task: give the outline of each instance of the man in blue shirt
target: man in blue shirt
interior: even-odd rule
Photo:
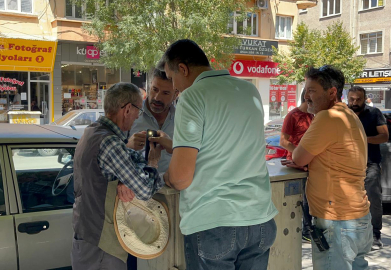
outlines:
[[[143,150],[145,146],[146,134],[146,129],[161,130],[171,138],[173,137],[174,129],[174,123],[175,109],[174,102],[178,95],[178,91],[174,89],[171,81],[166,76],[165,72],[155,69],[152,75],[151,86],[147,94],[147,98],[143,103],[143,112],[138,119],[135,120],[131,128],[129,141],[127,146],[135,150],[139,151]],[[160,174],[164,173],[167,171],[171,156],[167,151],[162,151],[159,163],[158,170]]]
[[[185,237],[186,270],[248,269],[267,270],[269,252],[276,236],[276,226],[273,217],[278,213],[271,199],[271,187],[265,159],[264,114],[261,98],[257,88],[251,83],[231,76],[227,70],[216,71],[212,69],[205,54],[196,43],[190,40],[179,40],[169,47],[158,66],[159,70],[165,70],[167,77],[172,80],[174,89],[182,91],[177,107],[173,144],[170,148],[159,138],[150,140],[159,142],[165,149],[174,148],[168,171],[164,176],[166,184],[180,191],[179,211],[181,216],[180,228]]]
[[[368,148],[368,158],[365,182],[365,187],[370,205],[370,211],[372,216],[373,234],[373,243],[372,250],[382,249],[383,245],[381,240],[382,218],[383,211],[382,206],[381,170],[380,166],[381,160],[380,144],[388,141],[389,135],[386,120],[381,111],[377,108],[366,105],[365,102],[366,93],[365,89],[359,86],[353,86],[348,93],[348,98],[349,106],[358,116],[365,130],[367,136]]]

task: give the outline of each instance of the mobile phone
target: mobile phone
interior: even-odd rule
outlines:
[[[327,241],[323,233],[324,230],[322,230],[318,228],[315,226],[311,225],[310,227],[310,231],[311,237],[314,242],[318,248],[321,252],[329,249],[329,246]]]
[[[149,137],[158,137],[157,131],[155,130],[147,129],[146,140],[145,146],[146,144],[145,151],[145,159],[148,163],[148,158],[150,150],[150,146]],[[156,143],[154,143],[155,148],[156,147]]]

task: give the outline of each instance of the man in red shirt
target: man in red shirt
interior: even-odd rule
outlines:
[[[292,161],[292,153],[309,127],[311,122],[313,118],[313,115],[307,112],[308,105],[304,98],[305,94],[305,91],[303,91],[301,97],[301,105],[297,107],[288,113],[285,117],[281,132],[280,142],[280,146],[288,150],[287,159]],[[310,242],[311,240],[309,228],[310,224],[306,221],[313,220],[309,212],[309,208],[307,200],[305,193],[305,181],[303,184],[303,201],[304,211],[303,215],[307,217],[303,219],[303,224],[302,239],[305,241]]]
[[[287,160],[292,160],[292,153],[293,151],[299,143],[304,134],[308,128],[313,118],[313,115],[308,113],[307,110],[308,105],[304,98],[305,92],[304,90],[301,96],[301,105],[288,113],[285,117],[281,132],[280,142],[280,146],[288,150]]]

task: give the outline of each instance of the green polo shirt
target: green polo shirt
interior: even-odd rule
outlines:
[[[173,147],[190,147],[198,149],[195,171],[192,184],[180,193],[180,212],[181,218],[180,227],[183,234],[187,235],[221,226],[248,226],[267,222],[278,213],[271,199],[271,185],[265,159],[264,116],[261,98],[257,88],[251,83],[231,76],[227,70],[204,72],[197,77],[192,86],[182,92],[177,106]]]

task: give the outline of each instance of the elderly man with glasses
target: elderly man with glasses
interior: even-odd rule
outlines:
[[[102,269],[127,269],[126,262],[128,254],[121,246],[116,235],[113,222],[113,217],[115,198],[117,194],[122,201],[131,201],[135,195],[140,200],[148,200],[164,185],[164,181],[159,175],[157,170],[162,148],[151,143],[148,163],[137,151],[127,148],[128,138],[128,133],[133,123],[142,112],[142,97],[139,89],[134,84],[124,83],[117,83],[107,91],[104,104],[105,116],[101,116],[98,120],[86,129],[76,148],[74,159],[74,185],[75,199],[73,217],[74,238],[71,257],[73,270]]]
[[[325,270],[348,269],[360,270],[368,268],[368,263],[364,257],[371,249],[372,243],[372,234],[371,215],[369,211],[369,203],[364,186],[367,161],[367,138],[359,117],[342,102],[341,98],[345,80],[342,72],[330,66],[324,66],[318,69],[310,68],[306,74],[305,97],[308,107],[308,112],[315,114],[315,118],[292,154],[293,166],[303,166],[308,164],[309,175],[306,190],[310,213],[313,217],[313,231],[319,232],[320,237],[313,237],[312,246],[312,257],[314,270]],[[323,243],[322,248],[317,245],[318,240],[326,240],[328,244]]]

